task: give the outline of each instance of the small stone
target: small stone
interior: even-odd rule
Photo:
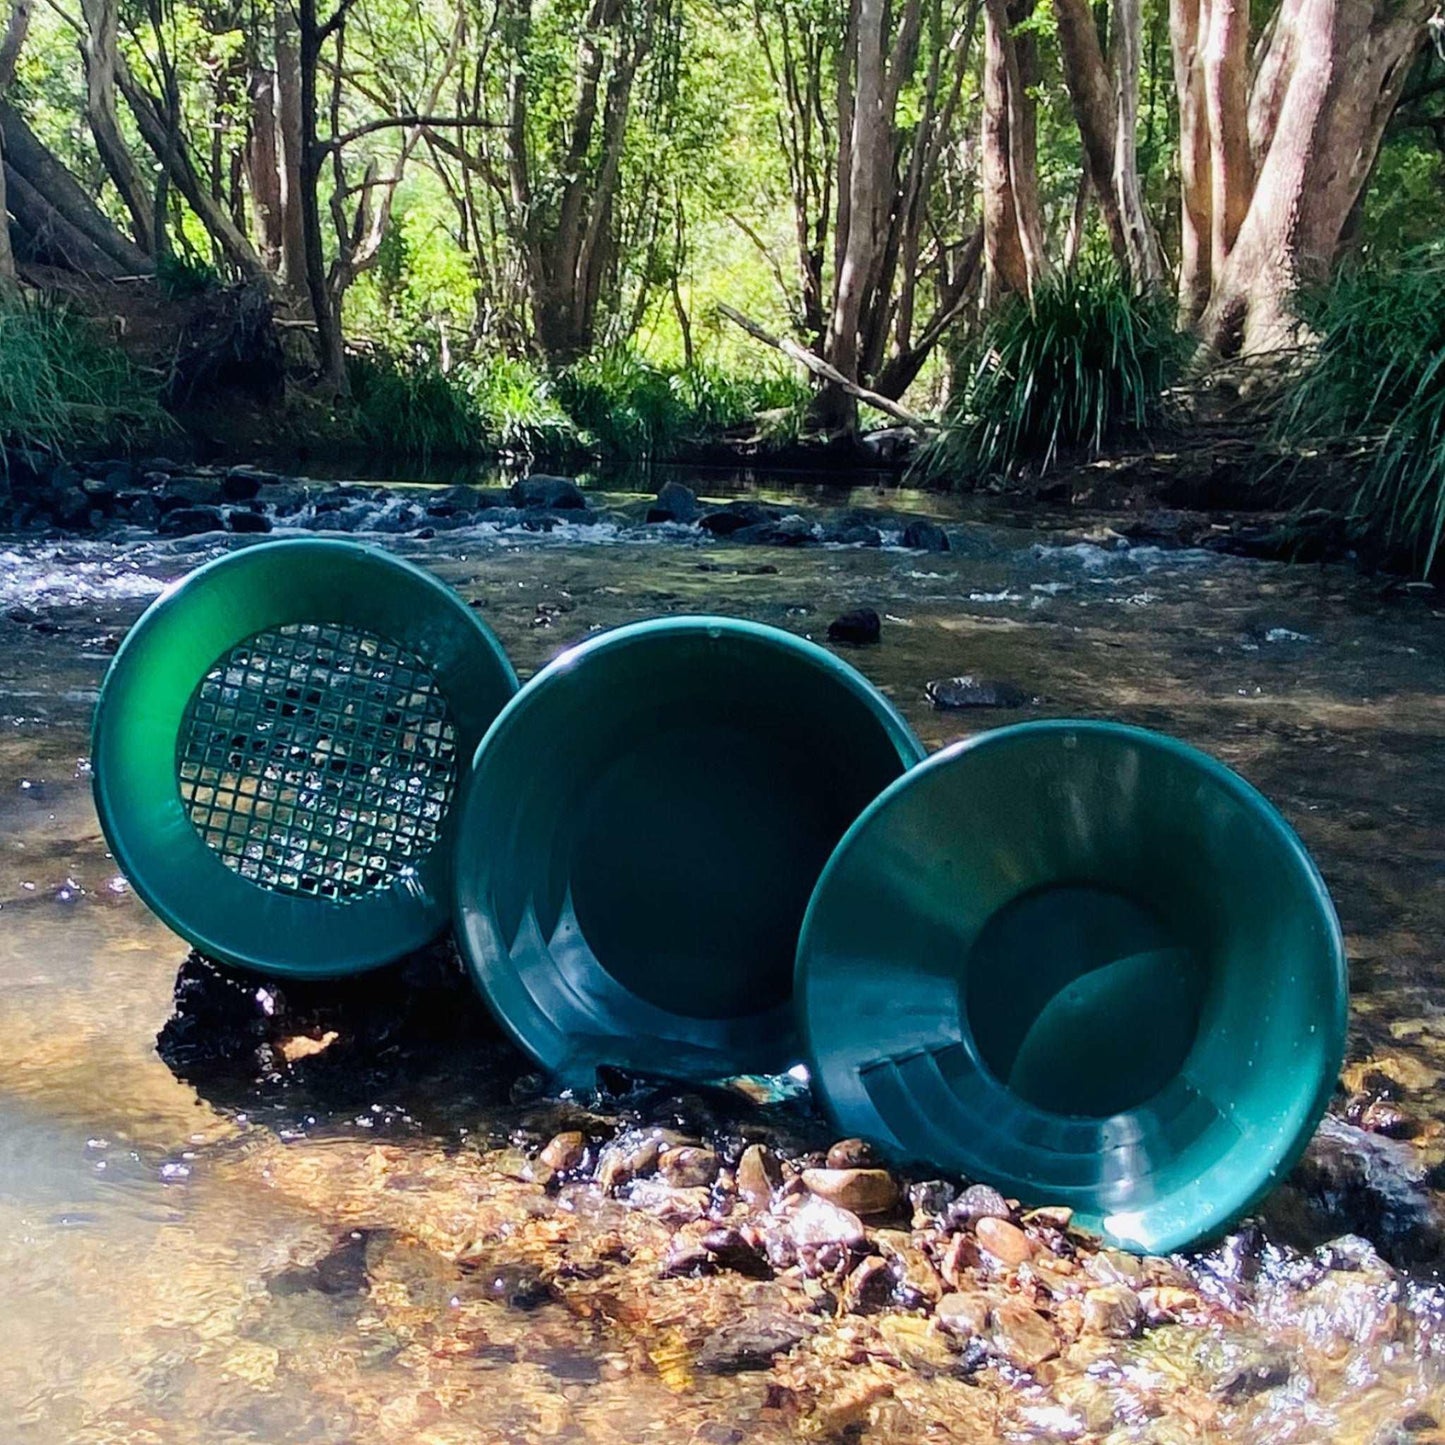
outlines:
[[[915,520],[906,526],[902,535],[902,545],[907,548],[932,552],[946,552],[950,550],[949,538],[943,528],[934,523],[922,520]]]
[[[661,1146],[657,1137],[649,1136],[641,1139],[619,1140],[604,1149],[598,1167],[597,1182],[605,1192],[612,1192],[640,1175],[652,1172],[657,1166]]]
[[[885,1307],[890,1301],[894,1291],[895,1279],[886,1260],[876,1255],[865,1258],[851,1272],[845,1284],[844,1295],[848,1309],[854,1313],[872,1313]]]
[[[225,518],[217,506],[196,506],[172,509],[161,518],[158,529],[161,535],[174,536],[185,536],[225,530]]]
[[[802,1181],[811,1194],[858,1214],[875,1214],[885,1212],[897,1203],[899,1196],[898,1184],[887,1170],[873,1168],[828,1168],[803,1170]]]
[[[949,1292],[940,1299],[935,1308],[935,1316],[941,1328],[952,1334],[966,1337],[983,1335],[988,1328],[989,1304],[985,1295],[973,1293]]]
[[[810,1197],[789,1217],[790,1228],[793,1240],[799,1247],[809,1247],[831,1244],[840,1244],[851,1248],[863,1244],[865,1237],[864,1225],[856,1214],[821,1197]]]
[[[673,1237],[661,1268],[661,1275],[666,1278],[686,1277],[695,1275],[709,1267],[712,1261],[700,1235],[685,1228]]]
[[[935,707],[944,710],[985,709],[1014,709],[1027,706],[1033,699],[1025,690],[1010,682],[970,675],[929,680],[925,687],[926,696]]]
[[[231,532],[238,534],[266,534],[271,532],[273,528],[272,519],[263,513],[241,508],[233,508],[226,513],[227,526]]]
[[[827,1152],[826,1165],[828,1169],[871,1168],[877,1167],[879,1162],[877,1152],[871,1144],[860,1138],[849,1138],[834,1143]]]
[[[804,1322],[780,1313],[771,1313],[724,1326],[705,1339],[696,1357],[697,1369],[704,1373],[722,1375],[769,1369],[776,1358],[789,1352],[808,1336],[809,1328]]]
[[[979,1243],[991,1256],[1010,1266],[1017,1266],[1031,1259],[1036,1252],[1036,1246],[1018,1227],[1005,1220],[990,1216],[979,1220],[975,1228],[975,1233]]]
[[[693,1188],[711,1185],[718,1174],[718,1157],[712,1149],[699,1146],[670,1147],[660,1154],[657,1167],[660,1174],[673,1188]]]
[[[938,1223],[946,1217],[955,1197],[954,1187],[944,1180],[929,1180],[910,1184],[907,1193],[912,1210],[912,1226],[916,1229],[925,1228]]]
[[[978,1243],[971,1235],[960,1233],[952,1237],[941,1261],[941,1272],[946,1283],[953,1289],[957,1290],[972,1280],[981,1263],[981,1255]]]
[[[876,1230],[875,1240],[883,1256],[890,1261],[896,1280],[900,1301],[911,1309],[935,1303],[945,1291],[938,1273],[922,1249],[915,1245],[907,1232],[899,1230]]]
[[[1036,1223],[1046,1227],[1062,1231],[1067,1230],[1072,1222],[1074,1211],[1066,1206],[1045,1206],[1031,1211],[1024,1216],[1024,1223]]]
[[[765,1208],[771,1203],[774,1192],[782,1183],[782,1169],[776,1157],[765,1145],[753,1144],[743,1151],[737,1167],[736,1176],[739,1194],[753,1208]]]
[[[756,1235],[730,1226],[721,1226],[712,1229],[702,1237],[701,1243],[719,1268],[727,1269],[751,1278],[766,1279],[772,1277],[773,1270]]]
[[[1091,1289],[1083,1297],[1083,1326],[1086,1331],[1111,1338],[1128,1339],[1136,1333],[1143,1315],[1143,1307],[1137,1294],[1126,1286],[1114,1285]]]
[[[1060,1342],[1052,1325],[1039,1312],[1020,1300],[1008,1300],[993,1311],[994,1340],[1000,1351],[1015,1364],[1025,1369],[1031,1369],[1058,1354]]]
[[[575,1168],[583,1161],[586,1149],[586,1139],[580,1131],[565,1131],[554,1136],[542,1150],[539,1157],[546,1166],[562,1173]]]
[[[964,1190],[953,1203],[948,1212],[949,1223],[963,1227],[975,1225],[979,1220],[990,1217],[1005,1220],[1012,1220],[1012,1211],[1003,1196],[993,1187],[983,1184],[973,1184]]]
[[[830,641],[859,645],[876,644],[881,640],[881,620],[879,614],[871,608],[861,608],[841,614],[829,624],[827,635]]]

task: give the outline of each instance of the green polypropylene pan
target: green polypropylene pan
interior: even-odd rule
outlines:
[[[517,688],[516,676],[495,636],[454,593],[428,572],[383,552],[340,540],[286,540],[250,546],[201,567],[167,590],[136,623],[112,662],[101,691],[93,732],[93,790],[102,828],[122,871],[151,910],[197,948],[223,962],[277,974],[320,977],[360,971],[397,958],[435,937],[448,922],[453,805],[462,771],[481,736]]]
[[[1208,756],[1158,733],[1105,723],[1045,721],[990,732],[936,754],[882,794],[851,827],[819,879],[799,941],[796,992],[814,1082],[841,1132],[872,1138],[897,1160],[921,1161],[991,1183],[1023,1201],[1071,1205],[1082,1223],[1129,1250],[1163,1253],[1217,1233],[1254,1204],[1294,1163],[1320,1119],[1342,1064],[1347,1012],[1346,967],[1339,928],[1324,883],[1295,834],[1255,788]]]
[[[462,801],[456,859],[457,932],[464,956],[499,1019],[558,1082],[591,1086],[599,1064],[687,1080],[781,1071],[801,1058],[790,991],[797,934],[810,893],[832,850],[864,805],[923,755],[918,741],[885,698],[856,671],[826,650],[776,628],[720,618],[680,617],[640,623],[600,635],[567,652],[529,682],[496,721],[477,753]]]

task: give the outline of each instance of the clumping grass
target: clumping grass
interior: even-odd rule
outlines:
[[[1111,263],[1088,263],[1048,279],[1029,300],[1010,297],[961,349],[956,359],[958,397],[939,434],[919,460],[926,476],[960,482],[985,475],[1008,474],[1027,464],[1044,471],[1064,453],[1095,455],[1117,437],[1146,430],[1159,417],[1164,391],[1178,373],[1187,349],[1173,322],[1172,305],[1166,296],[1134,294]]]
[[[106,340],[94,323],[68,309],[63,303],[11,287],[0,289],[0,441],[7,447],[63,456],[75,450],[103,446],[127,446],[161,433],[169,426],[159,400],[159,383],[138,371],[120,349]]]
[[[478,357],[443,371],[435,359],[421,349],[400,355],[376,351],[352,358],[349,369],[355,425],[362,439],[379,449],[420,455],[473,453],[498,449],[548,455],[587,450],[610,468],[638,466],[675,451],[683,442],[707,437],[766,414],[772,437],[802,424],[810,392],[803,382],[765,373],[742,379],[711,368],[669,369],[648,363],[627,350],[616,350],[576,363],[550,376],[529,362],[501,357]]]
[[[1369,452],[1352,479],[1325,491],[1301,484],[1297,501],[1330,507],[1345,517],[1355,535],[1405,557],[1427,573],[1435,566],[1445,534],[1445,249],[1438,244],[1410,252],[1392,263],[1345,268],[1330,287],[1301,296],[1300,309],[1316,340],[1309,360],[1287,386],[1276,425],[1277,437],[1289,446],[1325,446],[1345,442],[1365,443]]]
[[[638,465],[673,453],[685,442],[700,440],[768,414],[773,438],[801,426],[811,394],[805,383],[787,374],[763,372],[745,378],[700,364],[690,368],[661,368],[624,349],[616,349],[567,367],[553,381],[553,393],[584,439],[611,466]]]

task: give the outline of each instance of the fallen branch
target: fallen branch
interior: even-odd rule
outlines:
[[[789,339],[772,335],[757,323],[723,302],[717,308],[720,314],[758,340],[782,353],[858,400],[882,412],[925,437],[933,433],[936,425],[911,412],[897,402],[853,381],[817,355]]]

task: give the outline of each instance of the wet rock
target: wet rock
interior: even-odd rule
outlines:
[[[909,523],[903,531],[901,540],[903,547],[930,552],[946,552],[950,550],[950,543],[946,532],[937,524],[923,520],[916,520]]]
[[[814,1247],[831,1244],[852,1248],[862,1245],[866,1237],[865,1229],[857,1214],[817,1196],[810,1196],[790,1217],[788,1223],[793,1241],[800,1247]]]
[[[573,479],[542,474],[536,474],[515,483],[510,490],[510,500],[513,505],[529,509],[566,510],[586,510],[587,498]]]
[[[854,610],[840,615],[829,624],[827,635],[830,641],[862,645],[879,643],[881,636],[881,620],[878,613],[872,609],[864,608]]]
[[[895,1206],[899,1197],[898,1185],[888,1170],[872,1168],[826,1168],[804,1170],[801,1177],[804,1185],[813,1195],[858,1215],[883,1213]]]
[[[818,537],[814,522],[794,512],[775,521],[767,521],[741,528],[731,534],[733,540],[739,542],[783,547],[804,546],[816,542]]]
[[[136,463],[136,470],[143,476],[156,476],[162,482],[170,475],[181,470],[181,464],[163,454],[142,459]]]
[[[149,492],[137,490],[117,494],[117,506],[128,521],[137,526],[152,528],[156,526],[161,513],[155,501]]]
[[[1025,1224],[1034,1224],[1061,1232],[1066,1231],[1071,1225],[1074,1215],[1073,1209],[1066,1206],[1046,1206],[1029,1211],[1023,1218]]]
[[[873,1168],[879,1165],[878,1154],[873,1145],[860,1138],[849,1138],[834,1143],[829,1149],[826,1156],[826,1168],[836,1170],[855,1168]]]
[[[555,1289],[534,1266],[510,1261],[502,1264],[479,1263],[475,1261],[464,1264],[465,1271],[473,1276],[477,1285],[485,1296],[522,1311],[531,1311],[554,1301],[557,1297]]]
[[[231,532],[241,534],[269,534],[273,528],[272,519],[263,513],[242,508],[233,508],[225,514],[228,528]]]
[[[698,1146],[683,1146],[664,1149],[658,1159],[658,1171],[668,1184],[678,1189],[702,1187],[712,1184],[718,1174],[718,1157],[712,1149]]]
[[[722,1375],[769,1369],[777,1358],[791,1351],[809,1335],[809,1327],[802,1321],[777,1311],[723,1326],[706,1338],[697,1354],[695,1367],[703,1373]]]
[[[167,536],[185,536],[226,530],[226,519],[219,507],[215,506],[179,507],[167,512],[161,517],[158,528],[159,534]]]
[[[975,1228],[976,1237],[980,1246],[996,1259],[1012,1267],[1018,1266],[1033,1258],[1037,1251],[1034,1243],[1021,1229],[1006,1220],[988,1216],[979,1220]]]
[[[665,1255],[660,1272],[663,1278],[679,1278],[695,1276],[711,1267],[712,1259],[699,1233],[685,1229],[674,1236]]]
[[[165,481],[159,490],[158,497],[163,506],[190,507],[214,506],[225,500],[243,500],[238,498],[226,499],[220,478],[213,476],[172,476]]]
[[[277,474],[246,466],[237,466],[228,469],[220,479],[220,491],[223,500],[231,502],[244,502],[256,499],[264,485],[274,485],[282,480]]]
[[[764,1145],[754,1143],[744,1150],[739,1160],[736,1172],[736,1181],[739,1194],[753,1208],[760,1209],[768,1207],[775,1191],[782,1183],[782,1167],[774,1154]]]
[[[314,1265],[283,1270],[267,1280],[267,1292],[276,1297],[284,1297],[312,1291],[342,1297],[359,1295],[367,1289],[367,1247],[369,1231],[359,1230],[348,1234],[326,1255]]]
[[[718,537],[730,537],[743,530],[780,519],[782,515],[780,509],[753,502],[732,502],[719,509],[703,514],[699,521],[702,528]]]
[[[1137,1331],[1142,1319],[1143,1309],[1138,1295],[1124,1285],[1096,1287],[1084,1294],[1082,1321],[1084,1329],[1091,1333],[1118,1339],[1131,1338]]]
[[[1279,1350],[1263,1351],[1262,1357],[1249,1363],[1238,1370],[1220,1386],[1217,1393],[1225,1401],[1236,1402],[1250,1398],[1266,1390],[1273,1389],[1288,1383],[1292,1373],[1292,1363],[1288,1355]]]
[[[586,1151],[586,1138],[580,1131],[572,1130],[556,1134],[540,1152],[539,1158],[546,1167],[558,1172],[565,1172],[577,1168],[583,1161]]]
[[[613,1192],[640,1175],[650,1173],[656,1169],[661,1150],[661,1143],[655,1135],[640,1136],[633,1134],[623,1136],[604,1148],[598,1163],[597,1182],[605,1192]]]
[[[668,481],[660,488],[656,500],[648,509],[645,520],[649,523],[672,522],[689,525],[698,519],[699,509],[696,495],[693,489],[677,481]]]
[[[988,1328],[990,1302],[980,1293],[950,1292],[939,1299],[935,1309],[935,1317],[940,1327],[951,1334],[962,1337],[982,1336]]]
[[[858,446],[870,460],[881,466],[892,466],[906,460],[913,450],[917,441],[916,434],[906,427],[888,427],[872,430],[858,437]]]
[[[926,696],[936,708],[947,710],[986,708],[1014,709],[1028,705],[1034,699],[1016,684],[1007,681],[960,674],[954,677],[935,679],[928,682],[925,687]]]
[[[896,1282],[896,1294],[901,1304],[908,1308],[920,1308],[934,1304],[944,1293],[943,1282],[925,1253],[914,1243],[907,1231],[879,1229],[873,1237],[883,1256],[889,1263]]]
[[[976,1238],[966,1233],[958,1233],[951,1238],[944,1252],[940,1265],[942,1275],[949,1287],[956,1290],[962,1288],[972,1280],[982,1261],[981,1251]]]
[[[463,484],[440,489],[428,495],[425,501],[425,513],[431,517],[449,518],[460,514],[469,515],[492,503],[484,500],[478,489]],[[498,500],[505,503],[505,497],[498,493]]]
[[[850,1273],[844,1287],[844,1300],[850,1312],[862,1314],[873,1313],[884,1308],[891,1302],[895,1285],[894,1275],[887,1261],[876,1254],[863,1259]]]
[[[948,1211],[949,1222],[954,1226],[969,1227],[986,1218],[1012,1220],[1012,1211],[1003,1196],[994,1187],[984,1184],[974,1184],[967,1187],[952,1204]]]
[[[925,1228],[938,1223],[947,1217],[956,1193],[953,1185],[944,1180],[930,1180],[911,1183],[906,1193],[912,1210],[912,1224],[915,1229]]]
[[[1021,1300],[1008,1300],[994,1309],[992,1317],[994,1342],[1001,1353],[1017,1366],[1030,1370],[1057,1355],[1060,1347],[1059,1338],[1052,1324],[1036,1310]]]
[[[732,1226],[720,1226],[709,1231],[701,1237],[701,1245],[718,1268],[732,1271],[751,1278],[767,1279],[772,1277],[773,1270],[759,1237]]]

